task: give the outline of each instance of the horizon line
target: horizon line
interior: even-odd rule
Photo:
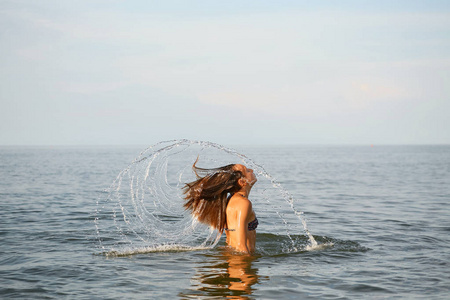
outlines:
[[[366,146],[370,147],[385,146],[450,146],[450,143],[382,143],[379,144],[375,143],[275,143],[271,144],[267,143],[227,143],[213,142],[221,145],[238,146],[243,146],[247,147],[258,146],[272,147],[285,146],[287,147],[292,146]],[[27,148],[36,147],[150,147],[160,142],[144,144],[0,144],[0,146],[5,148],[10,147],[29,147]],[[170,140],[166,142],[171,142]]]

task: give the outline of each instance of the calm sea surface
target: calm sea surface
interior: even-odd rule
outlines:
[[[61,298],[80,299],[218,299],[222,298],[245,299],[450,299],[450,146],[300,146],[296,147],[235,147],[266,169],[293,197],[296,209],[304,211],[309,230],[323,247],[310,251],[303,247],[289,251],[290,238],[279,227],[264,203],[250,197],[260,222],[257,232],[258,253],[253,256],[230,255],[224,248],[223,238],[213,249],[189,251],[174,250],[108,257],[101,252],[95,239],[94,215],[98,200],[106,197],[105,189],[109,187],[116,177],[145,147],[0,147],[0,298],[45,299]],[[308,240],[299,221],[298,228],[292,228],[291,238],[301,245],[308,245]],[[284,198],[275,196],[270,202],[281,205],[271,207],[284,215],[289,213]],[[118,238],[111,233],[105,240]]]

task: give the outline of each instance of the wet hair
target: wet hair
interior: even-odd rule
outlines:
[[[240,190],[239,179],[244,177],[242,172],[234,169],[235,164],[231,164],[221,167],[208,169],[197,167],[198,157],[192,167],[194,172],[197,176],[197,180],[185,184],[183,191],[185,195],[185,201],[184,205],[185,209],[190,210],[193,215],[201,222],[209,225],[216,229],[222,233],[226,227],[227,222],[226,217],[226,210],[229,199],[228,194],[233,194]]]

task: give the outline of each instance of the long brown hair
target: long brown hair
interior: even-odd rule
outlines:
[[[185,200],[184,207],[192,213],[200,222],[205,223],[213,227],[222,233],[225,228],[227,223],[226,216],[226,210],[229,198],[227,196],[236,192],[240,189],[238,180],[243,177],[242,172],[234,169],[235,164],[231,164],[221,167],[209,169],[197,167],[198,157],[192,167],[198,180],[185,184],[183,191],[185,195]]]

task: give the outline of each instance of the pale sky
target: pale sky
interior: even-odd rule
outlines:
[[[450,144],[450,1],[286,1],[244,0],[122,1],[107,0],[71,1],[52,0],[44,1],[0,0],[0,145],[150,145],[162,140],[186,138],[227,144]]]

